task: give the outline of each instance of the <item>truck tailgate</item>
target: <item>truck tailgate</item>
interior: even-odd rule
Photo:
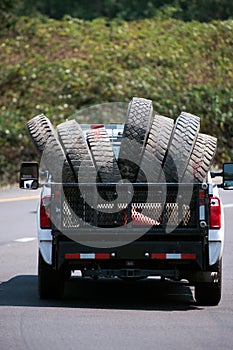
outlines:
[[[184,236],[201,235],[206,235],[208,231],[208,211],[209,203],[208,186],[204,184],[132,184],[124,183],[122,184],[51,184],[51,192],[52,196],[51,207],[51,219],[53,226],[53,231],[61,233],[75,240],[85,239],[92,240],[105,240],[127,242],[131,235],[133,240],[145,235],[149,239],[149,237],[165,235],[167,236],[178,235]]]

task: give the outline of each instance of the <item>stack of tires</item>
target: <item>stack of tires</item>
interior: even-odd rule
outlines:
[[[95,129],[91,129],[84,134],[80,125],[74,120],[66,121],[58,126],[56,131],[48,119],[42,114],[31,119],[27,124],[28,131],[38,151],[42,155],[44,165],[52,176],[54,182],[91,182],[114,183],[124,179],[133,183],[150,182],[154,183],[173,182],[201,182],[206,181],[207,175],[217,147],[217,139],[212,136],[199,133],[200,125],[200,117],[184,112],[180,114],[176,120],[158,115],[153,116],[152,100],[134,97],[129,104],[123,131],[118,159],[115,158],[112,145],[107,132],[104,126]]]

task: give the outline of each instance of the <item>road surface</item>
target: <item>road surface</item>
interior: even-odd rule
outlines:
[[[233,192],[220,192],[225,206],[226,239],[223,264],[223,297],[218,307],[200,307],[196,305],[193,296],[193,289],[186,285],[156,280],[149,280],[137,282],[131,286],[127,282],[117,280],[96,282],[91,280],[81,284],[79,279],[70,281],[66,286],[64,299],[59,301],[42,301],[38,298],[37,289],[37,264],[36,213],[38,191],[5,190],[0,192],[0,283],[0,350],[35,350],[39,349],[46,350],[75,349],[80,350],[111,349],[143,350],[160,349],[173,350],[180,349],[212,349],[233,349],[233,231]]]

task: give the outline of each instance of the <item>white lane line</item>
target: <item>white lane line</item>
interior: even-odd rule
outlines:
[[[34,237],[23,237],[25,238],[20,238],[13,241],[16,242],[25,243],[36,240],[36,238]]]
[[[0,203],[12,202],[17,201],[22,201],[26,200],[39,199],[40,196],[38,195],[32,195],[34,196],[30,196],[20,197],[10,198],[0,199]]]
[[[224,208],[233,208],[233,203],[229,203],[231,204],[226,204],[225,203]]]

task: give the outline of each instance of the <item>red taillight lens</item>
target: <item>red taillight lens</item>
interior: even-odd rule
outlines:
[[[41,200],[40,205],[40,227],[43,229],[47,229],[51,228],[51,223],[49,215],[50,211],[49,207],[45,207],[43,204],[43,200]]]
[[[220,199],[217,197],[210,197],[210,228],[215,229],[220,229],[221,227],[221,206]]]

